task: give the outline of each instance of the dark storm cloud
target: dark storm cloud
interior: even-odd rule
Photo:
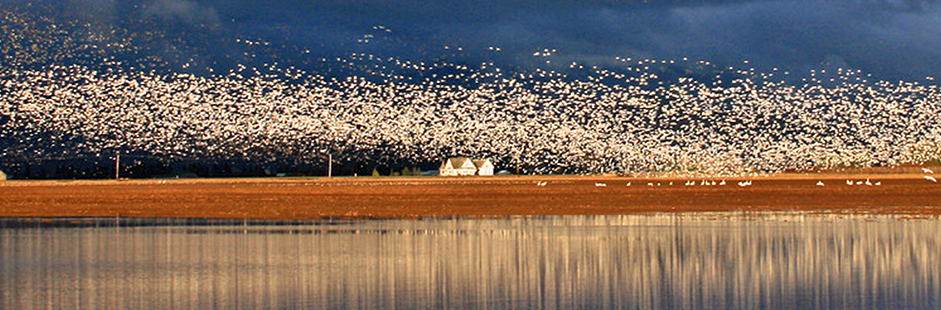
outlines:
[[[740,64],[745,60],[764,68],[778,67],[793,70],[807,70],[824,66],[842,66],[877,73],[888,77],[917,78],[941,72],[941,6],[937,1],[857,0],[853,1],[799,0],[623,1],[606,0],[588,1],[477,1],[362,0],[358,1],[276,1],[261,5],[246,1],[230,7],[226,12],[252,24],[283,23],[289,26],[345,33],[363,32],[370,25],[386,25],[396,30],[407,39],[429,44],[463,44],[470,49],[481,50],[489,46],[501,46],[516,59],[523,61],[537,48],[557,48],[559,57],[578,61],[596,61],[613,60],[614,56],[663,58],[691,57],[726,64]],[[317,39],[332,36],[312,33]]]
[[[243,0],[71,0],[92,8],[135,7],[143,17],[185,24],[218,24],[237,33],[259,33],[312,49],[342,46],[349,49],[387,50],[406,58],[417,56],[391,47],[349,44],[379,24],[394,29],[390,36],[398,42],[412,46],[426,46],[426,50],[456,44],[464,47],[469,61],[478,61],[477,57],[491,57],[510,62],[536,62],[531,53],[542,48],[558,49],[558,60],[586,62],[612,62],[615,56],[666,59],[684,57],[707,60],[722,65],[738,65],[745,60],[763,69],[776,67],[797,72],[828,66],[842,66],[874,73],[889,78],[918,79],[941,71],[941,2],[925,0],[683,0],[651,1],[633,0],[544,1],[504,0],[275,0],[265,1]],[[499,55],[487,54],[488,46],[499,46],[505,51]]]
[[[689,3],[684,5],[645,7],[581,7],[563,12],[533,11],[490,25],[478,25],[482,31],[495,30],[489,35],[478,35],[478,39],[489,37],[498,43],[534,48],[541,46],[557,47],[561,53],[596,59],[617,56],[665,58],[692,57],[728,64],[740,64],[744,59],[762,67],[780,67],[800,70],[829,65],[825,62],[843,62],[846,66],[891,76],[920,77],[938,72],[941,47],[941,25],[941,7],[935,3],[913,2],[858,2],[848,3],[832,1],[753,1],[725,3]],[[447,30],[457,32],[460,26]]]

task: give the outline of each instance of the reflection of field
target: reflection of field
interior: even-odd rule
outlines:
[[[707,309],[938,309],[941,293],[940,220],[897,221],[904,216],[793,214],[789,212],[759,215],[736,213],[540,217],[487,220],[438,220],[324,221],[318,224],[286,225],[230,225],[37,229],[0,228],[0,309],[98,309],[102,308],[181,309]]]
[[[750,178],[752,186],[742,187],[737,184],[744,178],[711,179],[717,186],[702,186],[703,179],[663,178],[635,178],[604,176],[518,176],[483,178],[332,178],[208,179],[176,180],[84,181],[11,181],[0,184],[0,217],[159,217],[296,219],[330,217],[368,217],[385,218],[437,216],[624,214],[647,212],[674,212],[788,210],[856,212],[894,212],[941,216],[941,184],[928,181],[919,173],[832,174],[786,174]],[[846,185],[846,180],[863,181],[868,180],[874,185]],[[545,182],[546,186],[536,186],[537,182]],[[685,186],[691,179],[696,185]],[[823,181],[824,186],[816,186],[817,181]],[[724,179],[727,185],[717,185]]]

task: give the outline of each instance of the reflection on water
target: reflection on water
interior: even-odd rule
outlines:
[[[941,220],[907,220],[894,216],[805,215],[767,214],[755,216],[687,215],[571,216],[540,218],[334,221],[264,225],[258,223],[202,222],[194,226],[181,222],[137,221],[115,226],[113,219],[69,225],[3,219],[0,228],[0,309],[169,309],[212,308],[236,309],[453,308],[573,309],[650,308],[677,309],[706,308],[720,309],[941,308]]]

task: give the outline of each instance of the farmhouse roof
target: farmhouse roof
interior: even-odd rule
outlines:
[[[478,168],[480,168],[484,166],[485,164],[490,162],[489,159],[484,159],[482,160],[472,160],[473,164]]]
[[[458,169],[464,166],[465,163],[470,160],[466,157],[453,157],[448,159],[453,169]]]

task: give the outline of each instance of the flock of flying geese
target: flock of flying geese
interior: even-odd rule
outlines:
[[[50,66],[44,71],[0,68],[0,117],[8,120],[0,124],[0,133],[38,156],[59,148],[88,153],[134,152],[195,157],[269,158],[282,156],[315,157],[328,150],[349,161],[379,161],[432,162],[455,154],[492,158],[496,164],[508,167],[524,166],[533,173],[620,173],[684,171],[709,175],[740,175],[754,171],[773,172],[787,169],[830,168],[848,165],[918,163],[937,158],[941,143],[941,91],[933,86],[895,85],[792,86],[757,84],[744,79],[731,86],[713,86],[689,80],[651,89],[631,86],[611,87],[603,82],[502,78],[470,88],[429,82],[420,84],[396,83],[383,84],[353,77],[341,80],[311,75],[300,81],[250,77],[221,76],[201,77],[183,74],[106,73],[79,66]],[[617,74],[604,73],[596,79],[614,78]],[[855,94],[871,98],[862,102]]]
[[[11,144],[0,156],[43,157],[57,152],[96,154],[128,152],[196,158],[244,158],[264,161],[273,158],[319,158],[327,152],[344,161],[425,163],[456,155],[493,159],[497,166],[520,167],[531,173],[619,173],[672,172],[692,175],[733,176],[797,169],[927,162],[941,157],[941,87],[910,82],[872,81],[860,71],[811,72],[809,79],[799,86],[780,80],[781,72],[730,68],[712,77],[715,66],[705,61],[616,58],[616,64],[604,67],[572,63],[572,71],[505,69],[492,62],[470,65],[445,62],[429,63],[357,54],[336,63],[381,64],[389,72],[412,72],[411,76],[328,76],[274,63],[263,69],[241,65],[229,71],[206,75],[144,71],[103,63],[97,66],[49,64],[36,69],[0,61],[0,134]],[[679,78],[660,78],[663,66],[683,66],[697,73]],[[752,181],[742,181],[737,186],[750,187]]]

